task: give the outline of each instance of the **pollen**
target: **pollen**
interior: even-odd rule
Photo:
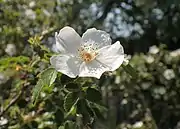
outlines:
[[[82,54],[82,58],[85,62],[89,62],[95,59],[95,57],[96,57],[94,53],[84,53]]]
[[[78,49],[79,55],[82,60],[87,63],[91,62],[92,61],[96,58],[97,54],[96,50],[97,50],[95,47],[90,44],[86,45],[83,46],[79,48],[81,49]]]

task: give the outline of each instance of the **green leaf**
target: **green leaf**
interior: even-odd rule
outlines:
[[[100,119],[104,120],[105,118],[104,113],[105,115],[107,111],[108,111],[106,107],[96,104],[92,104],[94,105],[91,105],[91,107],[95,115],[98,119]]]
[[[49,68],[45,70],[41,73],[40,77],[43,81],[44,85],[46,85],[51,86],[55,80],[57,76],[57,71],[53,68]]]
[[[102,97],[100,92],[97,90],[93,88],[88,88],[86,92],[86,96],[87,100],[91,101],[92,102],[96,102],[94,103],[101,101]]]
[[[33,90],[33,94],[32,99],[33,104],[35,104],[37,99],[38,98],[40,93],[44,86],[51,86],[55,80],[57,76],[57,73],[55,69],[53,68],[49,68],[45,70],[40,74],[40,77],[36,85]]]
[[[76,104],[78,99],[78,93],[76,92],[71,92],[67,94],[64,101],[64,106],[63,104],[65,111],[69,112],[69,111],[72,107],[72,106]]]
[[[65,129],[75,129],[76,128],[76,124],[74,122],[70,121],[66,121],[64,128]]]
[[[73,81],[74,79],[71,78],[63,74],[62,73],[60,80],[61,80],[61,84],[64,85],[65,85]]]
[[[91,115],[92,112],[88,112],[90,111],[90,108],[89,108],[86,100],[84,99],[79,99],[77,103],[77,113],[82,115],[83,117],[83,123],[90,123],[91,121],[92,116],[91,118],[92,113]]]
[[[79,85],[75,83],[70,83],[66,85],[65,88],[70,92],[76,92],[80,90]]]
[[[31,37],[29,38],[28,41],[31,45],[36,45],[34,46],[40,45],[41,39],[41,37],[36,35],[37,36]]]
[[[131,75],[132,78],[137,79],[138,77],[138,75],[136,71],[130,64],[124,65],[122,63],[122,66],[126,72],[130,75]]]
[[[94,117],[95,114],[93,110],[89,104],[88,101],[86,107],[87,111],[91,117]]]
[[[42,80],[40,79],[39,79],[36,85],[33,90],[32,99],[33,104],[35,104],[37,100],[37,98],[38,98],[41,91],[44,85]]]
[[[63,126],[61,126],[57,129],[65,129],[65,127]]]
[[[95,116],[99,119],[104,120],[104,117],[99,110],[100,109],[95,108],[94,106],[93,108],[93,112],[94,110]]]
[[[71,107],[71,108],[67,114],[67,116],[71,115],[75,115],[76,113],[77,108],[75,104]]]
[[[55,111],[54,115],[54,119],[55,121],[53,122],[59,123],[56,125],[60,126],[64,121],[64,111],[60,108],[59,108]],[[51,107],[51,106],[50,105],[50,107]]]

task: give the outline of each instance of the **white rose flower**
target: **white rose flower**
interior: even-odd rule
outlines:
[[[72,78],[74,78],[78,76],[81,77],[94,77],[99,79],[104,72],[107,71],[113,71],[117,69],[123,63],[124,59],[124,50],[122,46],[119,41],[118,41],[112,45],[111,44],[111,40],[110,35],[103,31],[93,28],[89,29],[83,34],[81,38],[76,31],[72,28],[67,26],[67,27],[62,28],[59,33],[55,33],[56,45],[57,48],[61,54],[52,56],[50,59],[50,62],[55,69],[60,72]]]

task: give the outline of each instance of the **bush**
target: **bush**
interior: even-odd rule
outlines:
[[[58,73],[49,65],[49,58],[53,55],[54,41],[54,32],[66,25],[71,25],[80,33],[84,32],[88,27],[95,26],[99,28],[103,28],[108,14],[113,13],[119,16],[117,9],[121,5],[126,4],[133,8],[132,10],[128,9],[124,11],[122,17],[127,20],[132,15],[133,21],[128,20],[134,25],[142,24],[144,28],[140,28],[142,33],[137,33],[138,30],[132,30],[132,34],[128,38],[115,35],[114,31],[110,33],[114,40],[122,39],[122,44],[126,47],[126,52],[133,51],[130,44],[125,44],[125,42],[138,42],[143,41],[148,43],[141,46],[136,45],[135,49],[140,50],[148,47],[152,41],[160,42],[165,41],[170,41],[174,43],[178,43],[178,33],[173,32],[179,28],[175,26],[178,21],[178,13],[175,17],[172,25],[168,27],[174,27],[169,33],[166,23],[169,13],[170,17],[173,11],[178,12],[178,7],[177,11],[174,4],[165,17],[161,16],[166,20],[153,19],[151,15],[146,13],[149,11],[137,10],[142,7],[136,6],[134,2],[131,3],[121,2],[114,0],[99,6],[101,0],[97,1],[93,0],[83,1],[56,1],[48,0],[44,1],[18,0],[0,0],[0,56],[0,129],[72,129],[79,128],[88,129],[92,128],[99,129],[125,129],[167,129],[171,128],[178,129],[180,114],[180,102],[179,98],[180,84],[180,60],[179,51],[173,52],[168,51],[165,46],[161,45],[158,48],[154,46],[150,48],[149,53],[137,53],[131,56],[129,65],[124,65],[114,72],[104,73],[100,80],[92,78],[80,78],[72,79],[60,73]],[[92,12],[91,8],[97,8],[105,10],[100,17]],[[156,33],[156,29],[158,33],[152,36],[152,31]],[[168,37],[171,32],[174,37]],[[163,36],[164,31],[169,34]],[[165,24],[161,24],[161,21],[165,21]],[[146,22],[143,20],[148,16]]]

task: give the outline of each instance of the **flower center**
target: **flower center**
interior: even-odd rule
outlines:
[[[97,51],[96,53],[97,48],[94,46],[92,45],[94,44],[89,44],[85,45],[82,45],[78,50],[80,58],[85,62],[88,63],[95,59],[97,55]]]
[[[95,53],[87,53],[86,52],[82,53],[82,57],[81,55],[82,60],[86,62],[87,63],[95,59],[96,55]]]

